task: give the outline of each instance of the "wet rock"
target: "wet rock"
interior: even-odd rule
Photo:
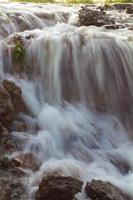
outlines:
[[[130,7],[133,7],[133,4],[131,3],[115,3],[117,4],[112,4],[113,8],[117,9],[118,10],[124,10]]]
[[[0,156],[1,154],[3,155],[2,151],[3,152],[5,153],[3,154],[8,154],[10,151],[10,153],[16,150],[16,146],[11,135],[8,131],[7,128],[1,126],[0,129],[1,129],[0,134]]]
[[[28,199],[25,188],[24,187],[21,181],[22,176],[24,178],[26,174],[25,174],[21,168],[17,168],[10,158],[11,157],[4,156],[4,154],[8,153],[8,154],[12,152],[10,151],[8,152],[6,148],[2,148],[1,141],[1,136],[0,139],[0,200],[24,200]],[[5,138],[7,137],[7,133],[6,135],[0,135]]]
[[[1,158],[0,156],[0,168],[4,170],[9,170],[13,172],[13,173],[16,172],[14,173],[24,174],[21,169],[19,170],[16,168],[21,167],[21,162],[19,160],[15,159],[10,159],[10,158],[6,156],[2,156]]]
[[[26,171],[21,168],[16,167],[11,169],[10,168],[10,173],[12,173],[12,175],[19,177],[23,177],[23,179],[25,175],[26,176],[27,175]]]
[[[108,155],[108,157],[110,161],[123,175],[127,174],[132,170],[130,165],[127,160],[121,157],[121,155]]]
[[[99,11],[104,12],[105,9],[104,6],[101,6],[97,7],[97,10],[101,10]]]
[[[0,121],[2,125],[2,126],[7,127],[9,127],[13,119],[14,113],[14,108],[12,103],[11,100],[10,96],[6,90],[1,84],[0,86]]]
[[[106,4],[102,7],[104,7],[104,10],[113,10],[113,6],[108,4]]]
[[[21,88],[19,87],[14,83],[8,80],[3,80],[1,84],[0,85],[0,122],[2,127],[9,128],[13,121],[20,112],[24,111],[24,102],[22,98],[22,95]]]
[[[10,183],[10,186],[12,190],[11,199],[9,200],[27,200],[28,198],[24,187],[20,180],[16,181],[12,181],[12,183]]]
[[[14,121],[11,128],[12,131],[21,132],[26,132],[27,128],[27,123],[22,121]]]
[[[11,135],[9,135],[5,136],[3,138],[3,135],[0,139],[0,151],[3,151],[8,153],[9,151],[10,153],[16,150],[16,146],[13,140],[10,136]]]
[[[21,162],[19,160],[15,159],[11,159],[11,163],[12,162],[14,166],[19,167],[21,167]]]
[[[79,21],[81,26],[88,26],[93,25],[98,26],[102,26],[106,24],[115,24],[114,20],[110,19],[109,16],[108,16],[105,14],[107,13],[102,10],[98,10],[90,9],[89,7],[85,6],[86,7],[82,7],[79,11]]]
[[[20,166],[25,169],[32,169],[30,170],[35,171],[39,169],[41,165],[41,161],[37,158],[35,154],[31,153],[23,153],[21,154],[15,158],[11,160],[13,161],[12,162],[15,164],[16,168],[17,166],[20,167]]]
[[[11,160],[7,157],[4,157],[0,158],[0,167],[5,170],[6,169],[8,169],[14,167],[14,165]]]
[[[110,25],[105,25],[103,26],[107,29],[118,29],[119,27],[119,26],[115,24],[110,24],[112,25],[108,24]]]
[[[129,27],[128,30],[133,30],[133,27]]]
[[[19,176],[17,177],[23,176],[24,178],[25,174],[25,173],[22,168],[18,168],[21,167],[21,163],[17,160],[15,159],[11,159],[5,156],[1,156],[0,159],[0,169],[6,171],[7,173],[11,172],[9,173]]]
[[[23,45],[24,44],[23,40],[21,36],[17,34],[15,34],[14,38],[13,36],[13,41],[16,45],[18,43]]]
[[[6,172],[6,177],[4,173],[4,176],[1,175],[0,178],[0,200],[24,200],[28,199],[25,189],[20,180],[17,176],[12,176],[10,173]]]
[[[4,87],[7,91],[11,98],[12,103],[14,107],[14,111],[16,115],[21,112],[24,111],[25,106],[24,103],[24,102],[22,98],[22,93],[21,88],[14,83],[8,80],[3,80],[2,84],[3,84]]]
[[[99,180],[92,180],[92,182],[91,183],[87,183],[86,188],[85,186],[85,190],[86,192],[88,197],[89,197],[93,200],[129,200],[129,198],[121,192],[119,188],[118,188],[112,184],[108,182],[106,182]]]
[[[0,132],[1,138],[3,135],[3,137],[8,135],[9,134],[7,128],[3,127],[1,123],[0,124]]]
[[[41,182],[39,186],[39,189],[36,194],[36,200],[70,200],[74,200],[74,197],[79,191],[80,193],[82,188],[83,182],[80,181],[71,177],[58,177],[51,175],[50,176],[44,177]]]
[[[8,185],[4,186],[6,185],[2,186],[0,183],[0,200],[7,200],[11,199],[11,189]]]
[[[133,7],[127,7],[126,12],[126,13],[131,14],[133,14]]]

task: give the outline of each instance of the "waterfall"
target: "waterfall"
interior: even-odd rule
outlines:
[[[32,4],[28,8],[27,5],[14,3],[16,4],[2,5],[0,7],[1,13],[0,20],[3,24],[0,28],[0,73],[1,79],[5,78],[11,80],[21,87],[24,100],[29,110],[29,114],[20,116],[29,123],[36,123],[38,127],[37,133],[27,132],[21,134],[16,132],[10,133],[18,140],[27,140],[21,148],[23,152],[34,152],[37,157],[42,161],[42,165],[39,171],[35,173],[30,173],[28,181],[29,198],[32,198],[32,193],[34,193],[43,174],[55,173],[68,176],[69,175],[79,178],[85,182],[94,178],[109,181],[123,190],[133,198],[133,160],[132,155],[133,151],[132,134],[133,110],[132,104],[133,100],[133,37],[132,30],[124,29],[111,31],[107,30],[103,27],[82,27],[74,26],[72,21],[77,19],[76,13],[78,8],[70,8],[53,5],[36,6]],[[21,63],[15,61],[13,55],[13,51],[18,41],[26,53]],[[49,7],[54,10],[48,12]],[[127,168],[122,165],[126,163]]]

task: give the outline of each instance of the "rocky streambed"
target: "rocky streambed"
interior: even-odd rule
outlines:
[[[133,4],[117,4],[110,6],[79,6],[67,8],[67,6],[39,4],[41,5],[28,4],[10,3],[8,4],[0,4],[1,13],[0,18],[0,75],[1,79],[0,86],[0,200],[82,200],[88,199],[97,200],[133,200],[132,189],[132,136],[126,128],[131,128],[132,120],[132,84],[133,78],[132,74],[133,58],[133,36],[132,32],[133,26]]]
[[[19,87],[11,81],[3,80],[0,86],[0,117],[1,123],[0,130],[0,199],[3,200],[24,200],[29,199],[27,191],[26,186],[23,181],[29,174],[27,170],[31,170],[35,173],[39,169],[41,165],[41,161],[32,153],[25,153],[21,151],[18,146],[18,141],[14,141],[14,137],[10,133],[14,131],[21,135],[23,131],[24,132],[28,131],[28,124],[21,119],[21,113],[27,113],[26,106],[23,99],[21,94],[22,92],[20,87]],[[75,178],[69,176],[65,176],[54,173],[55,174],[41,176],[43,177],[39,185],[39,189],[37,191],[35,195],[35,200],[44,200],[42,199],[51,200],[60,200],[58,199],[67,200],[73,200],[77,198],[74,196],[82,191],[83,182]],[[118,188],[111,184],[107,182],[95,180],[91,180],[93,181],[87,183],[84,190],[86,195],[92,199],[107,200],[116,199],[125,200],[131,199],[123,194]],[[12,153],[17,152],[16,155]],[[80,197],[81,200],[83,197]]]

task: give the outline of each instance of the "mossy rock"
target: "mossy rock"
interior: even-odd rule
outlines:
[[[16,43],[14,48],[13,51],[13,60],[17,63],[24,63],[25,57],[25,50],[24,46],[20,43],[18,43],[20,42]]]

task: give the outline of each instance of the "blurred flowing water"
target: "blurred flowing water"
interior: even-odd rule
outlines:
[[[133,149],[132,134],[133,112],[133,40],[133,31],[126,28],[118,30],[107,30],[103,27],[78,27],[78,7],[70,7],[62,6],[57,4],[53,5],[50,4],[42,5],[10,3],[8,4],[0,4],[0,66],[0,73],[1,79],[8,79],[13,81],[22,88],[23,97],[29,110],[30,115],[22,115],[21,117],[29,124],[36,124],[39,130],[34,132],[32,129],[27,133],[22,133],[12,132],[13,137],[22,142],[20,147],[23,152],[34,152],[43,163],[39,171],[35,173],[29,172],[29,178],[27,183],[29,194],[29,199],[34,199],[33,195],[43,175],[54,173],[79,178],[85,182],[89,181],[93,178],[109,181],[123,190],[133,198]],[[15,47],[15,38],[20,41],[26,51],[26,55],[23,63],[15,63],[13,57],[13,50]],[[122,17],[131,23],[133,19],[124,13]],[[79,199],[86,198],[80,195]],[[119,14],[114,16],[120,18]]]

